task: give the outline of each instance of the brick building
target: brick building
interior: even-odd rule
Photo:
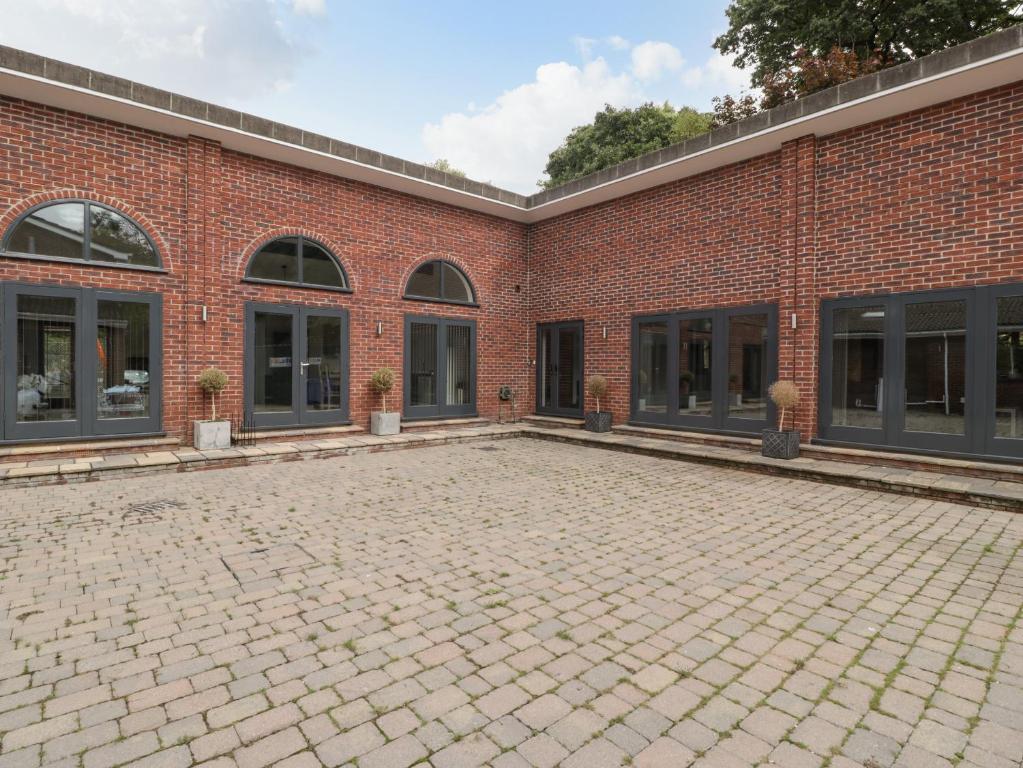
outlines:
[[[392,398],[408,421],[497,416],[499,386],[510,384],[525,411],[581,417],[585,377],[606,374],[614,420],[675,429],[754,435],[775,419],[765,389],[776,378],[792,378],[804,395],[795,420],[804,435],[828,443],[1016,459],[1023,455],[1023,30],[1018,27],[821,93],[529,198],[266,120],[8,48],[0,56],[0,443],[165,435],[185,441],[210,406],[194,382],[201,368],[217,364],[232,380],[219,408],[269,430],[365,425],[379,402],[367,385],[373,369],[388,365],[400,373]]]

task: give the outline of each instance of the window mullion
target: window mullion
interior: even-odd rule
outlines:
[[[83,235],[83,251],[82,256],[84,261],[91,261],[91,205],[87,202],[83,204],[84,210]]]

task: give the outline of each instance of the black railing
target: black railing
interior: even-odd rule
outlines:
[[[252,414],[241,413],[233,416],[230,421],[232,430],[231,441],[233,446],[247,446],[255,444],[255,426]]]

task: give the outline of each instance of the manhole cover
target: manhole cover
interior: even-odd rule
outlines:
[[[164,499],[133,505],[127,508],[122,517],[125,522],[131,524],[162,521],[163,517],[161,513],[168,509],[179,508],[183,506],[181,503],[173,500]]]

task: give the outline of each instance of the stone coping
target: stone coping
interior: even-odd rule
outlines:
[[[568,183],[527,196],[437,170],[430,167],[274,121],[10,47],[0,45],[0,68],[63,84],[233,130],[333,156],[363,165],[527,210],[692,155],[855,101],[918,81],[929,79],[969,64],[979,62],[1023,47],[1023,24],[976,39],[976,40],[821,91],[680,143],[632,159]]]
[[[356,453],[408,449],[449,443],[524,437],[556,441],[805,480],[850,486],[988,508],[1023,512],[1023,483],[950,473],[941,473],[805,457],[788,461],[765,458],[749,450],[716,445],[692,444],[658,438],[610,433],[595,434],[577,428],[543,427],[520,423],[403,433],[393,436],[355,435],[318,440],[267,443],[210,451],[186,449],[77,458],[63,463],[26,462],[5,464],[0,470],[0,487],[75,482],[162,471],[189,471],[261,463],[352,455]]]

